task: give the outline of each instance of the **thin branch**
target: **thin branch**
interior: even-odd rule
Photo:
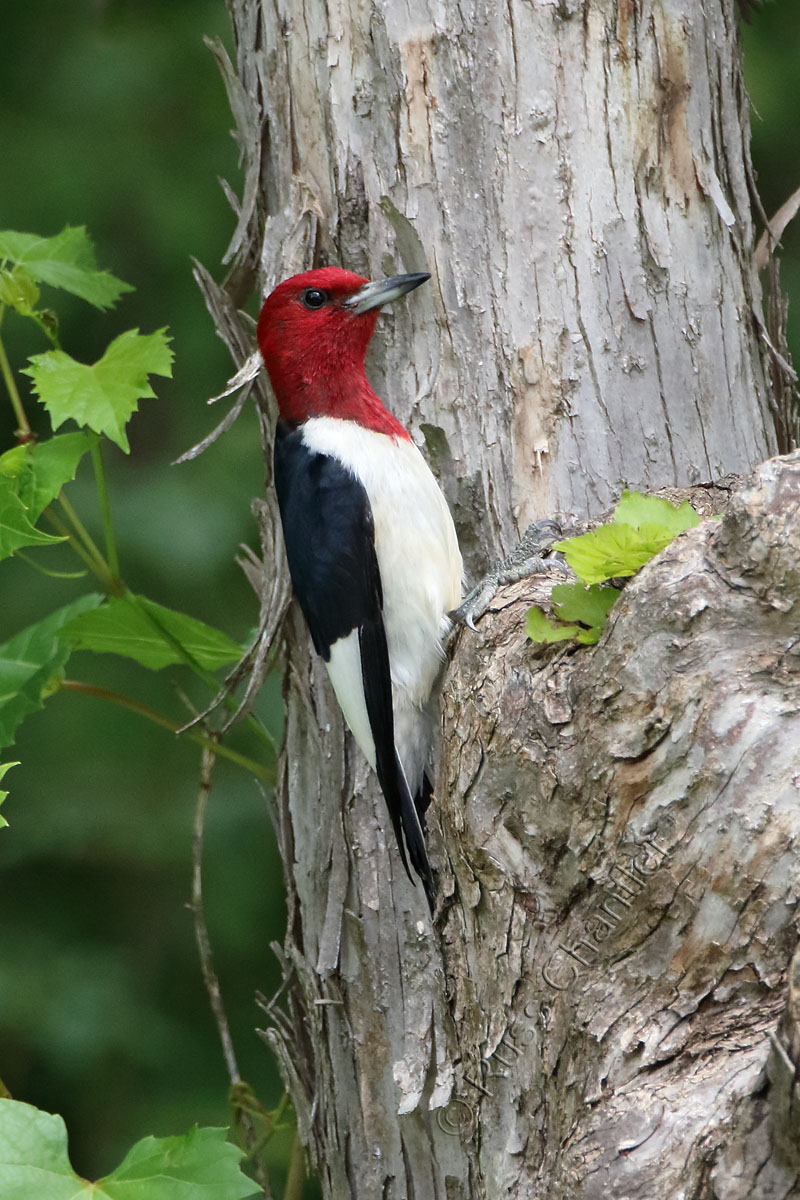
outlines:
[[[226,432],[230,429],[242,411],[246,401],[252,389],[252,384],[247,384],[229,411],[220,423],[204,438],[198,443],[182,454],[171,465],[177,465],[194,459],[206,450]]]
[[[758,271],[763,270],[767,265],[774,249],[778,244],[787,226],[800,210],[800,188],[797,188],[792,194],[776,212],[770,221],[766,222],[765,226],[755,250],[754,257],[755,266]]]
[[[202,890],[202,863],[205,820],[216,757],[216,748],[207,746],[203,748],[200,777],[192,838],[192,881],[190,909],[193,915],[195,935],[203,979],[216,1025],[230,1082],[233,1089],[241,1088],[242,1082],[217,974],[214,968],[209,936],[205,919]],[[248,1155],[256,1180],[262,1189],[265,1200],[272,1200],[266,1165],[258,1152],[261,1140],[250,1113],[240,1110],[239,1116]]]
[[[203,749],[200,780],[193,830],[192,847],[192,887],[190,908],[193,914],[195,934],[203,977],[222,1046],[223,1053],[231,1084],[236,1085],[242,1083],[219,985],[219,981],[213,966],[210,944],[204,913],[202,894],[202,859],[205,817],[216,756],[215,749],[207,746]]]

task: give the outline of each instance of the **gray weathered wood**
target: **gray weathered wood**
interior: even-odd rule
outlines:
[[[765,1085],[773,1030],[786,1005],[786,969],[798,940],[800,805],[800,454],[764,464],[751,487],[734,498],[723,521],[709,520],[681,537],[627,585],[597,648],[536,651],[524,636],[525,583],[503,592],[478,637],[463,635],[446,687],[444,785],[438,806],[452,898],[442,928],[460,1061],[450,1115],[477,1162],[475,1195],[594,1200],[605,1196],[758,1198],[800,1196],[799,1164],[773,1152],[771,1099]],[[800,1145],[796,1106],[790,1137]]]
[[[795,653],[798,533],[785,511],[800,498],[797,462],[769,467],[727,519],[688,534],[631,584],[598,648],[536,655],[524,638],[525,585],[503,596],[475,635],[462,635],[445,685],[443,757],[431,841],[444,901],[434,933],[420,892],[404,878],[375,782],[352,744],[295,608],[281,625],[287,725],[276,811],[290,905],[285,953],[289,1015],[269,1031],[326,1197],[401,1198],[781,1196],[799,1195],[793,1170],[771,1153],[766,1064],[770,1033],[786,1000],[781,982],[795,943],[798,733]],[[252,346],[252,330],[235,309],[254,282],[264,292],[292,271],[332,260],[368,275],[429,268],[433,281],[381,324],[369,365],[374,386],[427,450],[452,505],[472,573],[510,548],[530,518],[561,512],[596,516],[624,487],[683,486],[750,469],[777,447],[759,326],[748,189],[747,121],[732,0],[407,0],[228,0],[237,44],[233,64],[218,45],[246,173],[224,289],[203,276],[204,294],[239,366]],[[268,595],[283,596],[267,563],[261,623],[275,628]],[[279,544],[270,492],[261,515],[266,543]],[[272,401],[261,395],[267,444]]]

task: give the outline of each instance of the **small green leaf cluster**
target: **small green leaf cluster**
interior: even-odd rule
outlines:
[[[165,1138],[147,1137],[135,1143],[115,1171],[93,1183],[80,1178],[72,1169],[67,1152],[67,1132],[62,1118],[10,1099],[0,1099],[0,1195],[6,1200],[136,1200],[242,1200],[262,1190],[240,1170],[242,1151],[226,1140],[226,1129],[196,1127],[185,1135]]]
[[[573,639],[583,644],[592,644],[598,641],[609,613],[621,590],[607,581],[631,576],[682,532],[699,524],[700,517],[687,501],[677,506],[664,499],[625,490],[610,522],[582,535],[554,543],[554,549],[560,551],[580,581],[576,584],[557,585],[552,592],[553,606],[558,619],[554,622],[536,605],[526,615],[526,631],[531,640],[544,644]]]

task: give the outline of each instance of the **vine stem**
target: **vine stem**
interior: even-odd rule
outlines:
[[[296,1131],[293,1141],[283,1200],[301,1200],[305,1173],[305,1165],[302,1142]]]
[[[75,512],[62,493],[59,502],[74,528],[74,533],[50,507],[45,510],[44,515],[54,529],[66,539],[76,553],[98,579],[107,593],[113,596],[125,596],[166,643],[172,647],[184,663],[216,693],[218,689],[218,681],[211,671],[206,670],[143,601],[141,597],[130,591],[121,577],[113,578],[111,568],[102,555]],[[274,752],[275,748],[274,740],[256,717],[249,713],[243,720],[244,727],[251,731]],[[229,711],[235,711],[236,704],[232,696],[227,696],[223,702]],[[174,732],[191,732],[191,726],[170,725]],[[234,752],[221,747],[220,754],[230,757]],[[274,782],[274,774],[270,773],[266,778],[266,782]]]
[[[112,521],[107,481],[102,456],[100,440],[98,435],[93,433],[90,437],[91,454],[105,537],[106,555],[111,577],[117,588],[122,588],[119,561]]]
[[[104,562],[96,559],[87,551],[77,537],[60,517],[53,511],[52,507],[48,507],[43,514],[45,518],[56,531],[67,541],[78,556],[87,566],[100,582],[107,591],[110,584],[110,576]]]
[[[221,1043],[224,1059],[232,1087],[240,1086],[242,1082],[229,1025],[222,997],[219,979],[214,968],[209,935],[205,919],[202,888],[202,867],[205,821],[218,745],[215,739],[211,739],[212,745],[203,747],[200,778],[193,829],[192,846],[192,880],[190,909],[193,915],[195,934],[203,979]],[[266,1200],[272,1200],[266,1164],[258,1153],[259,1138],[252,1118],[242,1110],[240,1118],[253,1170]]]
[[[73,691],[97,697],[111,703],[117,704],[144,717],[154,723],[194,742],[235,763],[252,774],[265,783],[274,784],[275,779],[274,772],[267,767],[219,742],[214,738],[193,728],[182,732],[183,726],[165,715],[125,695],[111,691],[105,688],[75,680],[66,679],[59,682],[58,690]]]
[[[120,596],[124,590],[124,586],[119,580],[114,578],[110,567],[72,505],[62,491],[58,498],[58,502],[71,524],[87,552],[98,565],[98,573],[100,578],[105,580],[105,585],[110,594]]]
[[[30,441],[34,436],[33,431],[28,421],[10,365],[3,342],[0,336],[0,373],[2,373],[19,427],[18,434],[21,441]],[[4,311],[3,306],[0,306],[0,322]]]

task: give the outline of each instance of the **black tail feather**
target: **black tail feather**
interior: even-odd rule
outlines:
[[[426,771],[423,775],[422,782],[414,798],[414,803],[418,818],[424,835],[426,832],[426,814],[433,798],[433,784]]]
[[[400,817],[411,864],[422,882],[431,915],[433,915],[435,895],[432,874],[428,857],[424,834],[424,816],[421,820],[416,799],[412,799],[410,791],[402,765],[395,751],[396,771],[400,785]]]
[[[412,795],[394,743],[394,723],[389,659],[382,614],[375,619],[367,621],[359,628],[359,641],[366,706],[375,747],[377,776],[384,795],[403,864],[410,880],[414,882],[408,860],[422,882],[428,904],[432,915],[435,898],[432,875],[424,839],[424,812],[429,800],[430,785],[426,778],[428,789],[427,797],[422,789],[416,803]]]

